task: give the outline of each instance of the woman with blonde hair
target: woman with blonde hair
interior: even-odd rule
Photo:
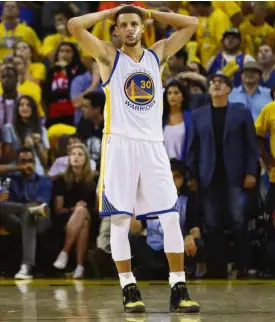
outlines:
[[[69,163],[66,172],[57,181],[57,183],[54,203],[55,205],[55,214],[58,216],[63,216],[66,223],[66,236],[64,246],[53,266],[59,269],[64,269],[67,265],[70,251],[73,245],[76,244],[77,266],[73,274],[73,278],[84,278],[84,267],[83,265],[86,252],[88,247],[90,226],[91,222],[91,216],[95,210],[96,188],[95,176],[90,167],[90,162],[88,153],[86,147],[82,144],[74,144],[69,151]]]

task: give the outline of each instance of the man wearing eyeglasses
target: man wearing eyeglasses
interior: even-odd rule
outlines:
[[[23,256],[20,270],[15,276],[16,279],[32,279],[31,269],[35,264],[35,257],[37,233],[43,234],[47,231],[50,225],[50,218],[48,215],[48,206],[51,200],[52,188],[51,180],[45,176],[41,176],[35,173],[35,161],[33,151],[28,148],[24,147],[17,152],[17,165],[0,165],[0,174],[2,181],[0,196],[0,215],[1,223],[10,233],[17,232],[21,226],[22,234],[22,238]]]
[[[251,113],[247,107],[240,103],[228,103],[228,96],[232,89],[232,82],[226,75],[216,73],[209,77],[209,93],[211,97],[211,103],[192,112],[188,146],[187,162],[192,175],[188,184],[192,190],[196,190],[199,183],[204,213],[204,221],[206,232],[205,239],[206,251],[208,258],[207,263],[208,277],[218,277],[223,278],[227,277],[227,267],[224,241],[224,228],[228,221],[230,222],[235,242],[235,258],[239,277],[246,275],[249,263],[248,252],[249,248],[248,227],[245,209],[247,189],[255,187],[258,157],[256,134]],[[229,218],[225,218],[227,213]]]

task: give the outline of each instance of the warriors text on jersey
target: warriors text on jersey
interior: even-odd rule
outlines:
[[[158,58],[156,54],[151,50],[144,50],[139,62],[136,62],[127,55],[118,49],[112,71],[108,81],[103,86],[106,96],[106,104],[104,112],[105,123],[104,134],[115,134],[134,139],[156,141],[163,141],[162,119],[163,107],[163,94],[161,77]]]

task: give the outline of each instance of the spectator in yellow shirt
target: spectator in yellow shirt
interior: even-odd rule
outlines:
[[[267,2],[255,2],[253,8],[253,13],[251,18],[243,22],[240,26],[240,30],[242,35],[242,39],[245,40],[246,53],[250,54],[255,58],[259,49],[260,45],[267,43],[272,44],[274,37],[275,32],[273,28],[267,23],[265,21],[267,9]]]
[[[44,64],[39,62],[33,62],[33,55],[34,55],[32,47],[26,42],[24,41],[20,41],[16,44],[15,49],[15,56],[21,56],[25,59],[27,66],[27,70],[26,79],[27,79],[36,83],[40,85],[45,81],[46,77],[46,68]]]
[[[36,53],[40,53],[41,43],[34,30],[30,27],[24,24],[19,22],[18,14],[19,16],[19,10],[17,2],[13,1],[9,1],[4,4],[3,8],[2,21],[0,24],[0,60],[4,60],[7,55],[12,55],[14,46],[19,40],[23,40],[32,46]]]
[[[260,153],[261,158],[265,168],[269,172],[270,190],[272,187],[273,195],[274,200],[275,178],[275,125],[274,127],[275,121],[275,103],[274,101],[267,104],[261,111],[255,123],[256,132],[258,137],[258,142]],[[271,153],[267,152],[266,147],[266,138],[268,134],[270,135],[269,139],[270,151]]]
[[[244,18],[243,15],[242,11],[239,5],[234,1],[212,1],[212,6],[213,4],[214,8],[222,10],[222,11],[228,15],[231,21],[232,25],[236,28],[240,27],[239,26],[242,22]]]
[[[27,67],[25,59],[21,56],[17,56],[13,58],[13,64],[17,71],[18,75],[18,82],[17,89],[18,93],[32,97],[35,101],[37,105],[38,109],[38,114],[42,119],[45,115],[43,108],[42,110],[41,97],[41,90],[40,86],[33,82],[29,80],[27,80],[25,76],[27,71]],[[0,85],[0,96],[3,92],[3,90],[1,82]],[[9,63],[8,61],[7,65],[12,66],[10,61]]]
[[[190,3],[198,17],[199,22],[196,34],[197,39],[198,43],[200,56],[203,67],[207,68],[206,67],[211,57],[215,56],[218,52],[220,48],[220,44],[223,36],[223,33],[232,26],[230,19],[223,11],[219,9],[215,9],[212,5],[210,1],[191,1]]]
[[[76,39],[73,37],[68,29],[68,22],[71,17],[72,17],[72,13],[70,11],[67,7],[62,8],[62,9],[55,11],[54,16],[55,23],[55,27],[57,31],[57,33],[48,36],[44,39],[42,47],[42,55],[47,58],[52,62],[53,62],[56,52],[56,50],[62,42],[68,42],[73,43],[78,49],[78,45]],[[85,53],[80,49],[81,54],[87,55],[87,53]]]

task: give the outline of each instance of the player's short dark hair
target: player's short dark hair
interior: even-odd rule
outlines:
[[[105,99],[106,101],[105,94],[103,92],[97,91],[92,91],[94,92],[89,92],[83,96],[83,98],[89,100],[92,106],[95,107],[99,107],[101,111],[102,114],[104,109],[105,103]]]
[[[119,15],[124,14],[131,14],[129,13],[137,14],[140,18],[142,22],[144,20],[143,13],[137,8],[133,6],[126,6],[124,7],[123,7],[119,10],[116,12],[114,20],[115,20],[115,24],[117,24],[117,20],[119,16]]]

